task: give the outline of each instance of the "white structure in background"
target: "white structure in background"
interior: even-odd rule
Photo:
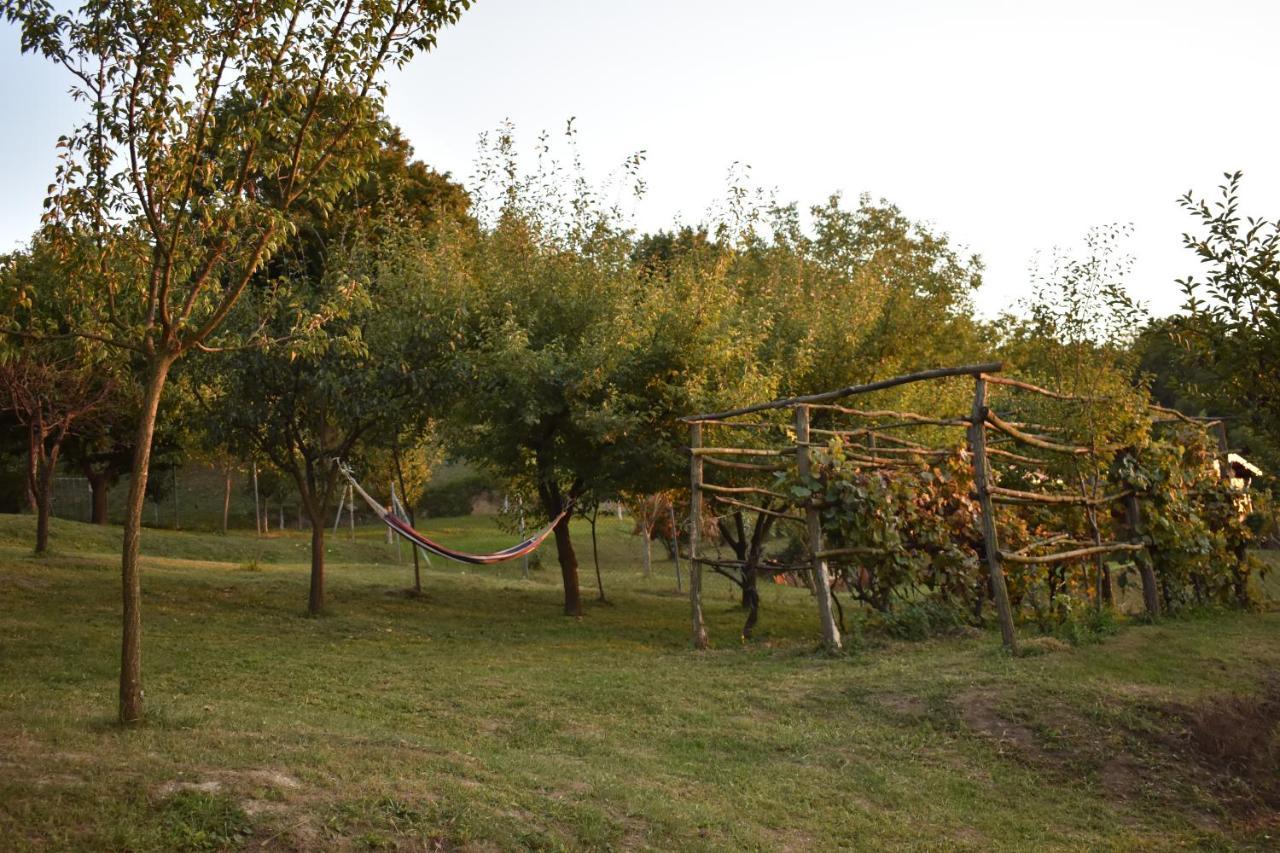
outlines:
[[[1242,516],[1252,512],[1252,498],[1249,492],[1252,480],[1256,477],[1262,476],[1264,472],[1239,454],[1235,453],[1228,453],[1227,460],[1229,471],[1227,477],[1230,486],[1239,493],[1236,500],[1237,507]],[[1214,467],[1221,475],[1220,464],[1215,460]]]

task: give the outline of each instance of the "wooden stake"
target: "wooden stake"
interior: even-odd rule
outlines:
[[[350,533],[351,541],[355,542],[355,524],[354,513],[355,509],[354,494],[354,490],[352,486],[348,485],[348,512]]]
[[[669,515],[672,532],[673,555],[677,588],[677,593],[682,592],[682,580],[680,564],[678,529],[674,508],[674,500],[669,505]]]
[[[703,471],[702,456],[693,451],[690,460],[691,497],[689,542],[690,546],[690,596],[693,645],[698,649],[707,649],[708,639],[703,618],[701,596],[702,567],[698,555],[700,540],[701,491],[703,484]],[[694,423],[690,425],[690,450],[695,451],[701,446],[701,424]]]
[[[983,544],[999,619],[1004,647],[1011,651],[1015,651],[1016,643],[1013,621],[1005,577],[1002,569],[990,489],[986,443],[985,423],[988,415],[986,403],[986,382],[979,375],[975,381],[975,391],[969,435],[970,445],[972,451],[975,486],[980,506]]]
[[[519,507],[519,533],[522,542],[526,537],[526,528],[525,517],[523,509],[523,499],[518,497]],[[522,577],[525,581],[529,579],[529,557],[527,554],[522,557]]]
[[[255,460],[253,464],[253,483],[255,510],[255,523],[257,534],[262,536],[262,522],[259,505],[258,467]]]
[[[824,646],[831,651],[839,650],[842,646],[841,637],[832,611],[830,584],[826,560],[821,554],[822,550],[821,523],[819,511],[811,500],[806,504],[805,513],[814,582],[814,590],[817,601],[822,629]],[[809,442],[809,408],[800,404],[795,411],[796,453],[798,471],[802,480],[808,479],[811,473],[811,466]]]

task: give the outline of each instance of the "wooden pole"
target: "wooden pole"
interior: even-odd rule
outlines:
[[[523,497],[518,498],[519,514],[519,533],[522,542],[526,537],[526,528],[525,515],[523,509]],[[522,577],[525,581],[529,579],[529,557],[526,553],[522,558]]]
[[[224,489],[222,513],[222,533],[227,535],[228,529],[229,514],[232,486],[232,470],[228,461],[224,468]]]
[[[984,548],[999,620],[1004,648],[1015,651],[1016,643],[1013,621],[1005,577],[1002,569],[990,489],[986,443],[985,425],[987,414],[985,380],[980,376],[975,379],[975,391],[969,435],[973,461],[975,488],[979,499]]]
[[[392,442],[392,455],[396,477],[401,485],[400,494],[404,498],[403,505],[408,522],[411,527],[416,526],[416,516],[412,501],[409,500],[404,477],[398,446],[398,440]],[[415,545],[411,550],[414,562],[414,594],[421,594],[420,557],[420,548]],[[396,536],[398,543],[400,538]]]
[[[680,564],[678,529],[674,508],[674,499],[669,504],[669,517],[672,530],[672,535],[673,555],[677,588],[677,593],[682,592],[682,580]]]
[[[255,510],[255,525],[258,536],[262,535],[262,522],[259,504],[258,470],[256,460],[253,464],[253,483]]]
[[[401,549],[400,536],[396,535],[389,526],[386,531],[388,544],[395,540],[397,555],[397,563],[401,563]],[[396,514],[396,490],[394,478],[390,484],[391,502],[392,503],[391,510],[393,514]]]
[[[722,412],[701,414],[682,418],[686,422],[726,419],[765,410],[801,406],[810,403],[822,403],[848,396],[882,390],[905,384],[933,379],[957,376],[1000,372],[1004,366],[1000,361],[966,366],[933,369],[814,395],[782,399]]]
[[[335,537],[340,526],[341,518],[349,487],[340,490],[337,511],[332,533]]]
[[[178,471],[176,462],[173,467],[173,482],[174,504],[174,530],[180,529],[179,505],[178,482]]]
[[[817,600],[823,636],[823,644],[830,652],[842,648],[842,640],[833,614],[829,576],[826,558],[821,555],[822,549],[821,523],[819,511],[812,501],[806,501],[805,518],[807,528],[814,586],[814,593]],[[795,410],[795,421],[797,468],[802,483],[811,477],[809,408],[800,404]]]
[[[708,638],[704,623],[701,598],[702,578],[702,568],[698,554],[700,542],[701,512],[701,491],[703,476],[702,456],[691,452],[690,461],[691,495],[689,543],[690,547],[690,598],[693,646],[698,649],[706,649],[708,645]],[[695,449],[701,446],[701,424],[693,422],[690,426],[690,448]]]
[[[1134,555],[1141,579],[1144,604],[1147,615],[1153,618],[1160,616],[1160,610],[1157,583],[1150,553],[1145,546],[1140,551],[1136,551]],[[1143,529],[1140,505],[1136,494],[1130,493],[1125,499],[1124,504],[1127,524],[1132,538],[1136,541],[1142,541]]]
[[[354,490],[352,486],[348,485],[348,512],[350,535],[351,541],[355,542],[355,524],[354,513],[355,509],[354,494]]]

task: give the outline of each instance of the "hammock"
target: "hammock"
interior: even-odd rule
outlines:
[[[446,559],[473,565],[487,565],[499,563],[522,557],[536,550],[553,531],[555,526],[570,512],[568,507],[558,515],[539,533],[507,549],[489,554],[473,554],[450,549],[429,539],[374,500],[359,484],[345,465],[339,464],[338,469],[348,480],[354,489],[387,527],[420,548]]]

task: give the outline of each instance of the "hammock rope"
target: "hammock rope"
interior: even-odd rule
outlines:
[[[567,507],[537,534],[505,550],[487,554],[476,554],[454,550],[433,541],[416,530],[406,522],[380,504],[361,487],[345,464],[338,462],[338,469],[375,514],[391,530],[415,545],[442,558],[473,565],[490,565],[520,558],[536,550],[551,534],[556,526],[570,511],[572,507]]]

